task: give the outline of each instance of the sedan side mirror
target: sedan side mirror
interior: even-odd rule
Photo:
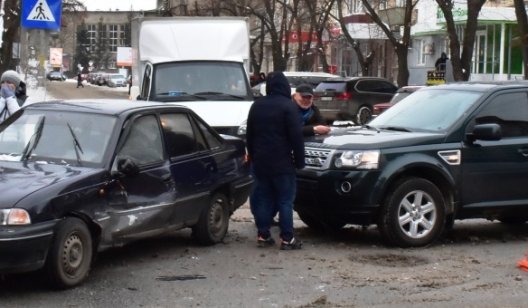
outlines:
[[[128,157],[126,158],[120,158],[117,163],[117,170],[121,173],[128,176],[133,176],[138,174],[139,172],[139,168],[136,162],[132,159]]]

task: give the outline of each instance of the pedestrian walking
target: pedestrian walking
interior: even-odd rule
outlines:
[[[12,70],[7,70],[1,75],[0,80],[0,123],[4,122],[8,118],[14,113],[20,109],[15,93],[16,93],[16,89],[20,86],[21,79],[18,73]]]
[[[84,86],[82,82],[82,75],[80,71],[77,75],[77,88],[81,87],[84,88]]]
[[[292,97],[293,101],[295,102],[299,109],[302,118],[303,130],[303,135],[305,136],[324,135],[329,133],[331,129],[326,123],[319,110],[313,103],[313,87],[308,84],[301,84],[296,87],[295,92]]]
[[[294,236],[293,221],[293,203],[296,192],[296,169],[304,168],[304,146],[301,119],[298,109],[291,101],[291,89],[288,81],[282,72],[274,72],[267,75],[266,83],[267,95],[256,100],[250,109],[247,121],[247,147],[254,178],[250,201],[251,210],[254,217],[257,229],[257,243],[259,247],[273,246],[275,242],[270,233],[270,229],[274,215],[278,210],[281,242],[280,250],[302,249],[302,242]]]

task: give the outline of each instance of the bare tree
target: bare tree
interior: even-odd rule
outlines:
[[[397,57],[398,66],[397,81],[398,86],[407,86],[409,77],[408,62],[408,49],[411,38],[411,24],[413,11],[419,0],[405,0],[405,5],[403,19],[403,23],[401,26],[403,29],[403,33],[391,31],[388,24],[382,21],[379,15],[372,5],[372,3],[379,4],[380,1],[362,0],[362,2],[366,10],[373,20],[381,29],[385,34],[393,47]],[[396,32],[399,37],[401,34],[401,38],[396,36]]]
[[[478,16],[486,0],[467,0],[467,18],[463,36],[462,51],[461,50],[461,44],[455,28],[455,24],[452,11],[456,0],[436,0],[445,18],[449,40],[450,52],[450,58],[453,68],[453,78],[458,81],[469,81],[472,56],[474,47],[475,37],[478,24]]]
[[[524,66],[524,79],[528,79],[528,21],[527,14],[524,1],[522,0],[514,0],[514,4],[520,33],[522,50]]]

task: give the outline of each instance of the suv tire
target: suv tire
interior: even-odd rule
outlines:
[[[356,124],[361,125],[363,125],[367,123],[371,120],[372,116],[372,110],[367,106],[361,106],[358,110],[357,114],[356,115],[356,121],[355,119]]]
[[[387,195],[383,202],[380,218],[378,226],[383,237],[390,244],[402,247],[416,247],[428,245],[436,240],[441,234],[445,225],[445,204],[444,199],[440,191],[435,184],[423,178],[409,177],[401,180],[394,185]]]

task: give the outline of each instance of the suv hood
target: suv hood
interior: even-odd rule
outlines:
[[[361,129],[339,129],[333,129],[330,135],[320,136],[316,136],[306,139],[306,146],[311,147],[326,147],[340,149],[382,149],[388,147],[400,147],[438,143],[442,143],[445,138],[445,134],[438,133],[416,132],[406,132],[387,130]]]
[[[96,169],[58,165],[20,162],[6,162],[0,162],[0,208],[10,208],[16,205],[19,201],[32,194],[45,188],[55,186],[54,190],[58,194],[63,193],[67,190],[72,190],[78,188],[69,186],[73,181],[77,182],[79,179],[88,177],[89,175],[93,175],[95,170],[98,172],[102,169]],[[54,198],[54,194],[50,191],[49,199]]]

